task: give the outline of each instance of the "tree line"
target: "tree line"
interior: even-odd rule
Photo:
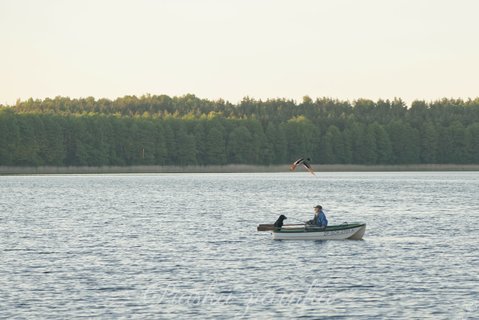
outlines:
[[[189,95],[175,97],[146,95],[141,97],[127,96],[115,100],[87,98],[75,99],[60,97],[52,99],[19,101],[13,106],[0,106],[0,165],[30,166],[51,165],[55,166],[164,165],[285,164],[301,157],[310,157],[313,163],[336,164],[433,164],[438,163],[479,164],[479,100],[444,99],[432,102],[416,101],[409,107],[400,99],[374,101],[363,99],[352,102],[324,98],[313,100],[307,96],[300,102],[283,99],[258,100],[246,98],[236,105],[222,100],[212,101]]]

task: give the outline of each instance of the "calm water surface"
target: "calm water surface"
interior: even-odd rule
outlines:
[[[361,319],[384,318],[479,319],[479,172],[403,173],[318,173],[317,177],[302,173],[235,174],[180,174],[50,176],[0,176],[0,317],[59,319],[84,317],[161,319],[172,318],[292,318],[315,319],[342,318]],[[273,241],[270,234],[256,232],[257,223],[273,223],[279,214],[287,215],[290,223],[311,219],[315,204],[322,204],[331,224],[359,221],[368,223],[364,241]]]

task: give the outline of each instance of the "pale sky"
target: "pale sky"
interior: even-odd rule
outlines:
[[[305,95],[350,100],[361,98],[378,99],[402,98],[408,103],[416,99],[433,100],[441,98],[474,98],[479,96],[479,0],[289,0],[30,0],[0,0],[0,104],[14,104],[17,99],[41,98],[60,96],[107,98],[114,99],[123,95],[164,94],[172,96],[190,93],[209,99],[222,98],[237,104],[245,95],[258,99],[287,98],[299,100]]]

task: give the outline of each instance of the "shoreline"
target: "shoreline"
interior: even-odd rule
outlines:
[[[89,167],[85,166],[77,167],[63,167],[51,166],[29,167],[7,166],[0,166],[0,175],[8,175],[63,174],[102,174],[143,173],[249,173],[272,172],[289,172],[289,164],[282,165],[272,165],[268,166],[254,165],[223,165],[195,166],[115,166]],[[426,164],[404,165],[325,165],[312,164],[312,167],[318,172],[365,172],[420,171],[479,171],[479,164],[469,164],[465,165],[451,164]]]

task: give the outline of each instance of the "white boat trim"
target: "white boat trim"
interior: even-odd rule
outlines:
[[[275,240],[344,240],[348,239],[353,240],[361,240],[364,235],[366,227],[366,224],[361,224],[351,228],[335,230],[314,230],[302,228],[303,229],[293,228],[284,228],[283,231],[276,231],[272,232],[273,238]]]

